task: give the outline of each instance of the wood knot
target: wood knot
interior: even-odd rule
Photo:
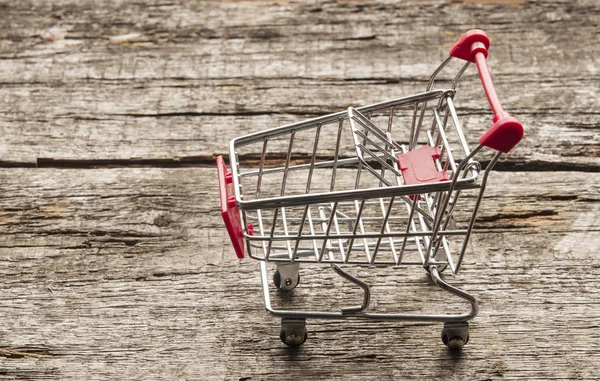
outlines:
[[[160,215],[154,219],[153,224],[158,227],[164,227],[168,226],[173,222],[171,218],[167,215]]]

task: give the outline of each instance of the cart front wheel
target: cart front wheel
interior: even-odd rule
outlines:
[[[306,341],[308,337],[308,333],[306,327],[306,323],[305,319],[288,319],[284,318],[281,323],[280,336],[281,341],[288,346],[293,347],[300,346]]]
[[[279,289],[284,291],[288,291],[292,290],[299,284],[300,280],[300,275],[297,271],[295,278],[295,282],[292,277],[287,277],[284,279],[282,284],[282,278],[281,273],[278,268],[273,275],[273,282],[275,286]]]
[[[468,322],[460,322],[456,323],[452,322],[453,323],[444,323],[444,327],[441,335],[443,343],[451,350],[461,350],[464,345],[468,343],[469,339],[469,326]]]

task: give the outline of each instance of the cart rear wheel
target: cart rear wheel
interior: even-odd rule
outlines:
[[[280,336],[281,341],[288,346],[295,347],[301,345],[306,341],[308,337],[308,333],[306,327],[306,323],[305,319],[297,319],[283,318],[281,323]]]
[[[299,346],[303,344],[307,340],[308,336],[308,331],[304,328],[303,332],[295,332],[289,333],[281,327],[280,334],[280,338],[282,342],[288,346],[293,347]]]
[[[294,289],[300,282],[300,274],[298,273],[297,275],[297,279],[295,283],[289,278],[284,279],[284,283],[282,286],[281,279],[281,275],[279,271],[280,270],[276,270],[273,276],[273,280],[274,284],[277,288],[281,290],[288,291]]]
[[[464,345],[468,343],[469,339],[469,327],[468,322],[460,322],[456,323],[444,323],[444,327],[441,335],[443,343],[451,350],[461,350]]]

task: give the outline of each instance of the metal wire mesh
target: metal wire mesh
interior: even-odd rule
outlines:
[[[454,90],[436,90],[413,96],[354,109],[238,138],[231,142],[232,167],[236,183],[236,197],[245,222],[249,256],[261,260],[287,262],[351,263],[388,265],[437,263],[454,271],[456,261],[451,251],[452,241],[459,244],[466,234],[469,218],[462,216],[457,220],[464,226],[458,226],[454,213],[461,195],[478,188],[476,180],[479,170],[478,163],[471,160],[462,173],[457,174],[457,158],[469,157],[470,152],[452,101]],[[420,145],[428,145],[439,149],[440,157],[434,161],[437,170],[445,170],[451,176],[461,176],[450,193],[450,182],[413,185],[405,184],[396,156]],[[477,197],[465,197],[472,202]],[[239,156],[247,159],[240,163]]]

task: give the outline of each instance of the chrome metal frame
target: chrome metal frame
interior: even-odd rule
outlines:
[[[437,266],[431,266],[430,269],[431,278],[440,288],[467,301],[470,306],[470,312],[463,314],[416,314],[368,313],[362,312],[368,307],[370,298],[370,291],[367,284],[345,272],[335,265],[334,269],[346,279],[353,278],[357,281],[362,282],[362,287],[364,291],[363,304],[359,307],[349,307],[341,308],[339,312],[304,311],[286,310],[279,310],[272,307],[269,288],[269,280],[266,263],[265,261],[260,261],[260,269],[263,292],[263,296],[266,310],[273,315],[282,318],[307,318],[330,319],[365,319],[379,321],[419,321],[442,322],[464,322],[472,319],[478,314],[478,303],[475,297],[464,291],[451,285],[443,280],[440,276]]]
[[[439,274],[447,268],[455,275],[460,269],[489,174],[501,155],[497,152],[483,173],[477,158],[483,148],[481,144],[470,150],[453,102],[456,85],[469,64],[462,65],[449,90],[432,90],[436,77],[453,58],[449,57],[432,74],[424,93],[348,110],[236,138],[230,142],[230,159],[236,200],[245,229],[244,234],[248,256],[259,261],[265,307],[271,314],[285,318],[361,318],[375,320],[405,320],[463,322],[476,317],[478,309],[476,299],[471,295],[445,282]],[[470,313],[439,315],[366,313],[370,299],[370,288],[366,283],[340,268],[338,264],[383,265],[418,265],[424,267],[436,285],[470,303]],[[336,273],[363,289],[364,299],[360,306],[346,307],[337,312],[275,310],[271,307],[267,267],[267,261],[279,264],[316,263],[329,264]],[[452,174],[448,181],[410,185],[404,185],[397,155],[415,149],[419,143],[440,148],[440,158],[435,161],[437,169]],[[288,138],[284,165],[269,167],[266,162],[269,141]],[[314,131],[310,159],[292,160],[297,133]],[[454,214],[462,194],[475,194],[466,227],[457,229]],[[410,131],[404,145],[393,139],[399,110],[410,110]],[[239,150],[260,145],[260,160],[257,167],[240,169]],[[332,177],[327,191],[322,185],[317,192],[311,180],[316,170],[328,170]],[[332,157],[323,158],[318,155],[323,136],[328,134],[336,139]],[[307,182],[303,189],[288,189],[288,178],[293,173],[306,173]],[[264,195],[265,176],[280,176],[277,194]],[[355,155],[342,155],[342,141],[351,132]],[[379,126],[374,118],[386,115],[388,124]],[[459,251],[453,253],[451,240],[461,240]],[[242,188],[243,180],[255,184],[255,189]],[[372,178],[371,186],[363,187],[365,176]],[[341,178],[352,186],[340,187]],[[424,121],[431,119],[431,127],[426,128]]]

